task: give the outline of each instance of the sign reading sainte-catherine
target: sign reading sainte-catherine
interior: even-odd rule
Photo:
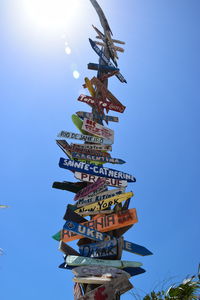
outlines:
[[[68,169],[72,171],[81,172],[83,172],[87,174],[91,174],[96,175],[102,177],[118,179],[125,180],[128,182],[134,182],[137,180],[132,175],[119,171],[112,169],[104,167],[101,167],[93,164],[83,163],[84,162],[69,160],[71,159],[60,158],[59,165],[62,168]]]

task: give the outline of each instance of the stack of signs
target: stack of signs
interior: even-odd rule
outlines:
[[[116,168],[105,167],[104,163],[121,164],[125,163],[124,159],[111,157],[110,152],[114,143],[114,131],[106,126],[110,122],[119,122],[118,117],[107,115],[110,110],[120,113],[124,113],[125,107],[108,89],[108,80],[111,76],[115,76],[122,82],[126,82],[118,67],[117,61],[118,57],[117,52],[124,52],[123,48],[116,46],[115,43],[122,44],[125,43],[111,38],[111,29],[103,12],[96,0],[90,0],[98,15],[103,29],[103,33],[93,25],[99,41],[89,40],[93,49],[98,55],[99,63],[89,63],[87,68],[97,71],[97,76],[90,79],[86,77],[83,86],[86,90],[86,95],[80,95],[77,100],[83,102],[90,107],[92,111],[79,111],[72,115],[72,120],[79,132],[74,133],[64,129],[57,135],[62,139],[57,139],[56,142],[66,156],[58,161],[60,167],[73,173],[76,182],[65,181],[61,182],[57,181],[53,183],[53,187],[59,189],[74,193],[71,197],[72,202],[68,204],[64,217],[65,225],[52,237],[60,243],[58,249],[64,253],[64,261],[59,267],[67,270],[71,270],[74,274],[74,299],[78,300],[85,299],[119,299],[120,295],[134,287],[129,280],[131,276],[135,276],[145,272],[141,262],[121,260],[122,252],[126,251],[143,256],[152,254],[147,248],[125,240],[123,234],[138,222],[136,208],[128,208],[134,193],[126,190],[127,185],[136,181],[134,176]],[[70,247],[67,242],[77,241],[77,250]],[[68,144],[66,139],[75,139],[74,143]],[[101,50],[97,45],[103,46]],[[70,195],[68,192],[68,200]]]

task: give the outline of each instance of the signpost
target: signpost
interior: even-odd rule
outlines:
[[[118,164],[122,165],[126,162],[120,158],[113,158],[108,151],[112,151],[112,145],[114,141],[114,131],[104,125],[110,122],[119,122],[119,117],[107,115],[110,110],[119,113],[123,113],[126,107],[120,102],[108,88],[108,82],[110,78],[116,76],[122,83],[126,82],[118,67],[118,52],[124,52],[123,48],[115,45],[115,43],[122,45],[126,43],[112,37],[112,32],[103,11],[96,0],[90,0],[98,15],[103,31],[94,26],[98,41],[88,40],[98,56],[98,63],[88,63],[88,69],[97,71],[97,75],[90,79],[85,76],[83,87],[87,89],[87,95],[82,94],[78,97],[78,101],[88,104],[91,112],[79,111],[72,115],[72,121],[80,133],[75,133],[62,130],[57,136],[63,138],[55,141],[68,158],[60,158],[59,166],[73,173],[78,182],[60,181],[53,182],[53,188],[69,191],[76,194],[71,199],[67,193],[67,208],[63,218],[66,221],[62,229],[52,237],[59,242],[59,249],[64,255],[65,262],[60,264],[59,268],[70,270],[74,273],[74,300],[120,300],[120,295],[134,287],[127,279],[145,272],[140,262],[121,260],[123,251],[143,256],[147,256],[153,254],[146,247],[124,240],[123,234],[138,222],[136,208],[130,208],[132,201],[130,201],[134,193],[125,190],[128,184],[136,181],[134,176],[123,171],[104,167],[105,163]],[[79,252],[65,243],[77,240]],[[65,138],[79,141],[74,143],[68,144]],[[127,125],[127,130],[131,132],[131,127]],[[126,141],[123,141],[123,145],[126,150]],[[70,200],[76,201],[71,204]],[[101,50],[97,45],[102,46]]]

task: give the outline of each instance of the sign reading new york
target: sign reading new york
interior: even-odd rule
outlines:
[[[84,162],[69,160],[71,159],[60,158],[59,165],[62,168],[64,168],[72,171],[81,172],[88,174],[96,175],[97,176],[109,178],[120,179],[125,180],[129,182],[134,182],[136,181],[135,177],[131,175],[117,170],[104,167],[101,167],[93,164],[83,163]]]

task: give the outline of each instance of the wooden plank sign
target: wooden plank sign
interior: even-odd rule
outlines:
[[[68,255],[65,260],[68,265],[71,266],[86,266],[90,265],[95,266],[107,266],[114,267],[122,269],[128,267],[138,267],[142,266],[142,263],[133,261],[129,261],[113,260],[109,260],[97,259],[80,256],[76,256]]]
[[[133,288],[133,286],[127,278],[128,277],[124,277],[120,276],[120,277],[114,279],[110,282],[100,286],[87,293],[83,296],[78,299],[81,300],[92,300],[96,299],[101,300],[115,300],[117,295],[120,295],[124,293]]]
[[[62,241],[64,242],[68,242],[66,241],[77,239],[77,235],[82,237],[86,237],[91,239],[93,240],[100,241],[109,240],[110,238],[110,236],[106,234],[100,232],[96,230],[78,223],[71,221],[66,221],[66,222],[63,227],[62,237],[63,235]],[[76,234],[74,239],[74,236],[72,236],[72,239],[68,238],[66,238],[66,235],[68,235],[68,232],[72,232]]]
[[[119,195],[123,193],[124,193],[125,189],[123,188],[119,189],[115,189],[107,191],[106,191],[95,196],[90,196],[82,198],[79,199],[76,203],[76,207],[81,207],[85,205],[86,205],[99,201],[104,200],[108,198],[115,197],[113,196]]]
[[[65,220],[70,220],[74,221],[78,223],[82,223],[87,221],[87,219],[86,219],[80,215],[75,212],[72,208],[72,205],[68,204],[67,207],[65,214],[63,218]]]
[[[89,39],[89,41],[91,45],[94,50],[104,62],[105,63],[109,66],[112,67],[114,67],[113,63],[111,62],[110,61],[104,54],[102,50],[100,50],[100,49],[95,43],[93,40]],[[115,76],[123,83],[123,82],[127,83],[127,82],[124,77],[123,77],[121,73],[117,73]]]
[[[79,148],[81,150],[95,150],[100,151],[98,150],[103,151],[112,151],[112,146],[108,145],[104,145],[90,144],[86,143],[88,144],[75,144],[71,143],[73,144],[69,144],[73,147]]]
[[[140,267],[135,268],[131,267],[127,267],[127,268],[122,269],[127,272],[131,277],[134,276],[141,274],[146,272],[147,271]]]
[[[85,79],[84,78],[86,86],[88,89],[92,97],[96,96],[95,95],[95,90],[92,85],[90,81],[86,76]]]
[[[101,138],[107,139],[112,141],[113,144],[114,140],[114,131],[95,122],[91,120],[84,118],[83,123],[82,129],[87,132],[96,136],[103,137]]]
[[[62,233],[62,241],[66,243],[77,239],[83,238],[84,236],[93,239],[91,238],[92,232],[89,236],[88,231],[85,227],[96,230],[99,232],[106,232],[129,225],[130,224],[134,224],[138,221],[136,213],[136,209],[132,209],[125,212],[120,212],[116,214],[101,215],[101,214],[94,217],[89,221],[82,222],[81,224],[76,223],[74,224],[67,220],[63,228],[64,229]],[[101,241],[105,240],[105,239],[104,235],[101,240]],[[70,233],[73,232],[73,234]],[[97,235],[96,232],[95,235]],[[83,232],[84,234],[81,233]]]
[[[83,160],[93,162],[106,163],[119,164],[123,164],[126,162],[123,160],[118,158],[114,158],[105,156],[96,156],[89,154],[80,153],[76,152],[72,152],[71,155],[72,158],[75,158],[79,160]]]
[[[122,275],[127,276],[129,279],[130,275],[130,274],[126,272],[122,269],[120,269],[108,266],[95,266],[89,265],[91,266],[86,266],[76,267],[72,269],[73,274],[77,276],[78,277],[98,276],[106,276],[114,278],[116,278]]]
[[[126,200],[134,195],[132,192],[127,192],[129,193],[124,193],[119,195],[113,196],[115,197],[108,198],[104,200],[101,200],[97,202],[81,207],[75,210],[76,213],[88,212],[88,216],[90,211],[98,211],[106,209],[111,206],[114,205],[118,204]]]
[[[68,191],[75,193],[79,192],[82,189],[88,185],[88,183],[86,182],[71,182],[65,181],[63,182],[54,182],[52,186],[54,188],[55,188]]]
[[[97,118],[95,114],[81,111],[76,112],[76,114],[81,118],[86,118],[92,120],[95,118],[96,119],[98,119],[98,115]],[[107,122],[119,122],[119,118],[118,117],[106,115],[102,114],[101,116],[100,114],[100,119],[101,119]]]
[[[99,285],[110,282],[112,279],[113,278],[106,277],[102,276],[104,277],[96,277],[92,276],[94,277],[74,277],[73,280],[75,283],[88,284],[98,284],[96,285],[101,284]]]
[[[90,63],[86,66],[88,66],[88,69],[98,71],[98,70],[103,71],[109,72],[112,71],[119,71],[119,68],[114,67],[116,66],[111,66],[93,63]]]
[[[60,158],[59,165],[59,167],[70,170],[76,172],[83,172],[87,174],[96,175],[96,176],[122,180],[126,180],[128,182],[135,182],[136,180],[134,176],[114,169],[108,168],[102,166],[98,166],[93,164],[84,163],[84,162],[69,160],[71,159]]]
[[[58,137],[60,137],[72,139],[83,140],[83,141],[88,142],[100,144],[107,144],[109,145],[113,143],[111,141],[100,137],[96,137],[87,135],[79,134],[66,131],[61,131],[58,135]]]
[[[143,256],[152,255],[153,253],[146,248],[137,244],[131,242],[125,241],[124,242],[123,249],[129,252]]]
[[[74,200],[78,200],[83,197],[86,197],[88,195],[92,196],[96,195],[95,191],[98,191],[99,188],[105,185],[105,179],[98,178],[97,182],[96,182],[87,186],[81,190],[75,195]]]
[[[87,182],[92,183],[97,181],[99,177],[101,178],[105,178],[106,177],[102,177],[93,175],[79,172],[75,172],[74,174],[75,178],[79,179],[79,180]],[[114,179],[110,178],[106,178],[106,185],[114,187],[126,187],[127,185],[127,181],[125,180]]]
[[[84,245],[81,245],[79,248],[80,255],[85,257],[104,258],[113,258],[113,259],[117,256],[118,252],[118,242],[122,240],[120,239],[121,240],[114,239],[110,239],[112,240],[95,243],[88,244]]]
[[[83,130],[82,127],[83,123],[82,119],[81,119],[75,114],[74,113],[71,117],[73,122],[76,127],[81,133],[85,135],[89,135],[88,132]]]

